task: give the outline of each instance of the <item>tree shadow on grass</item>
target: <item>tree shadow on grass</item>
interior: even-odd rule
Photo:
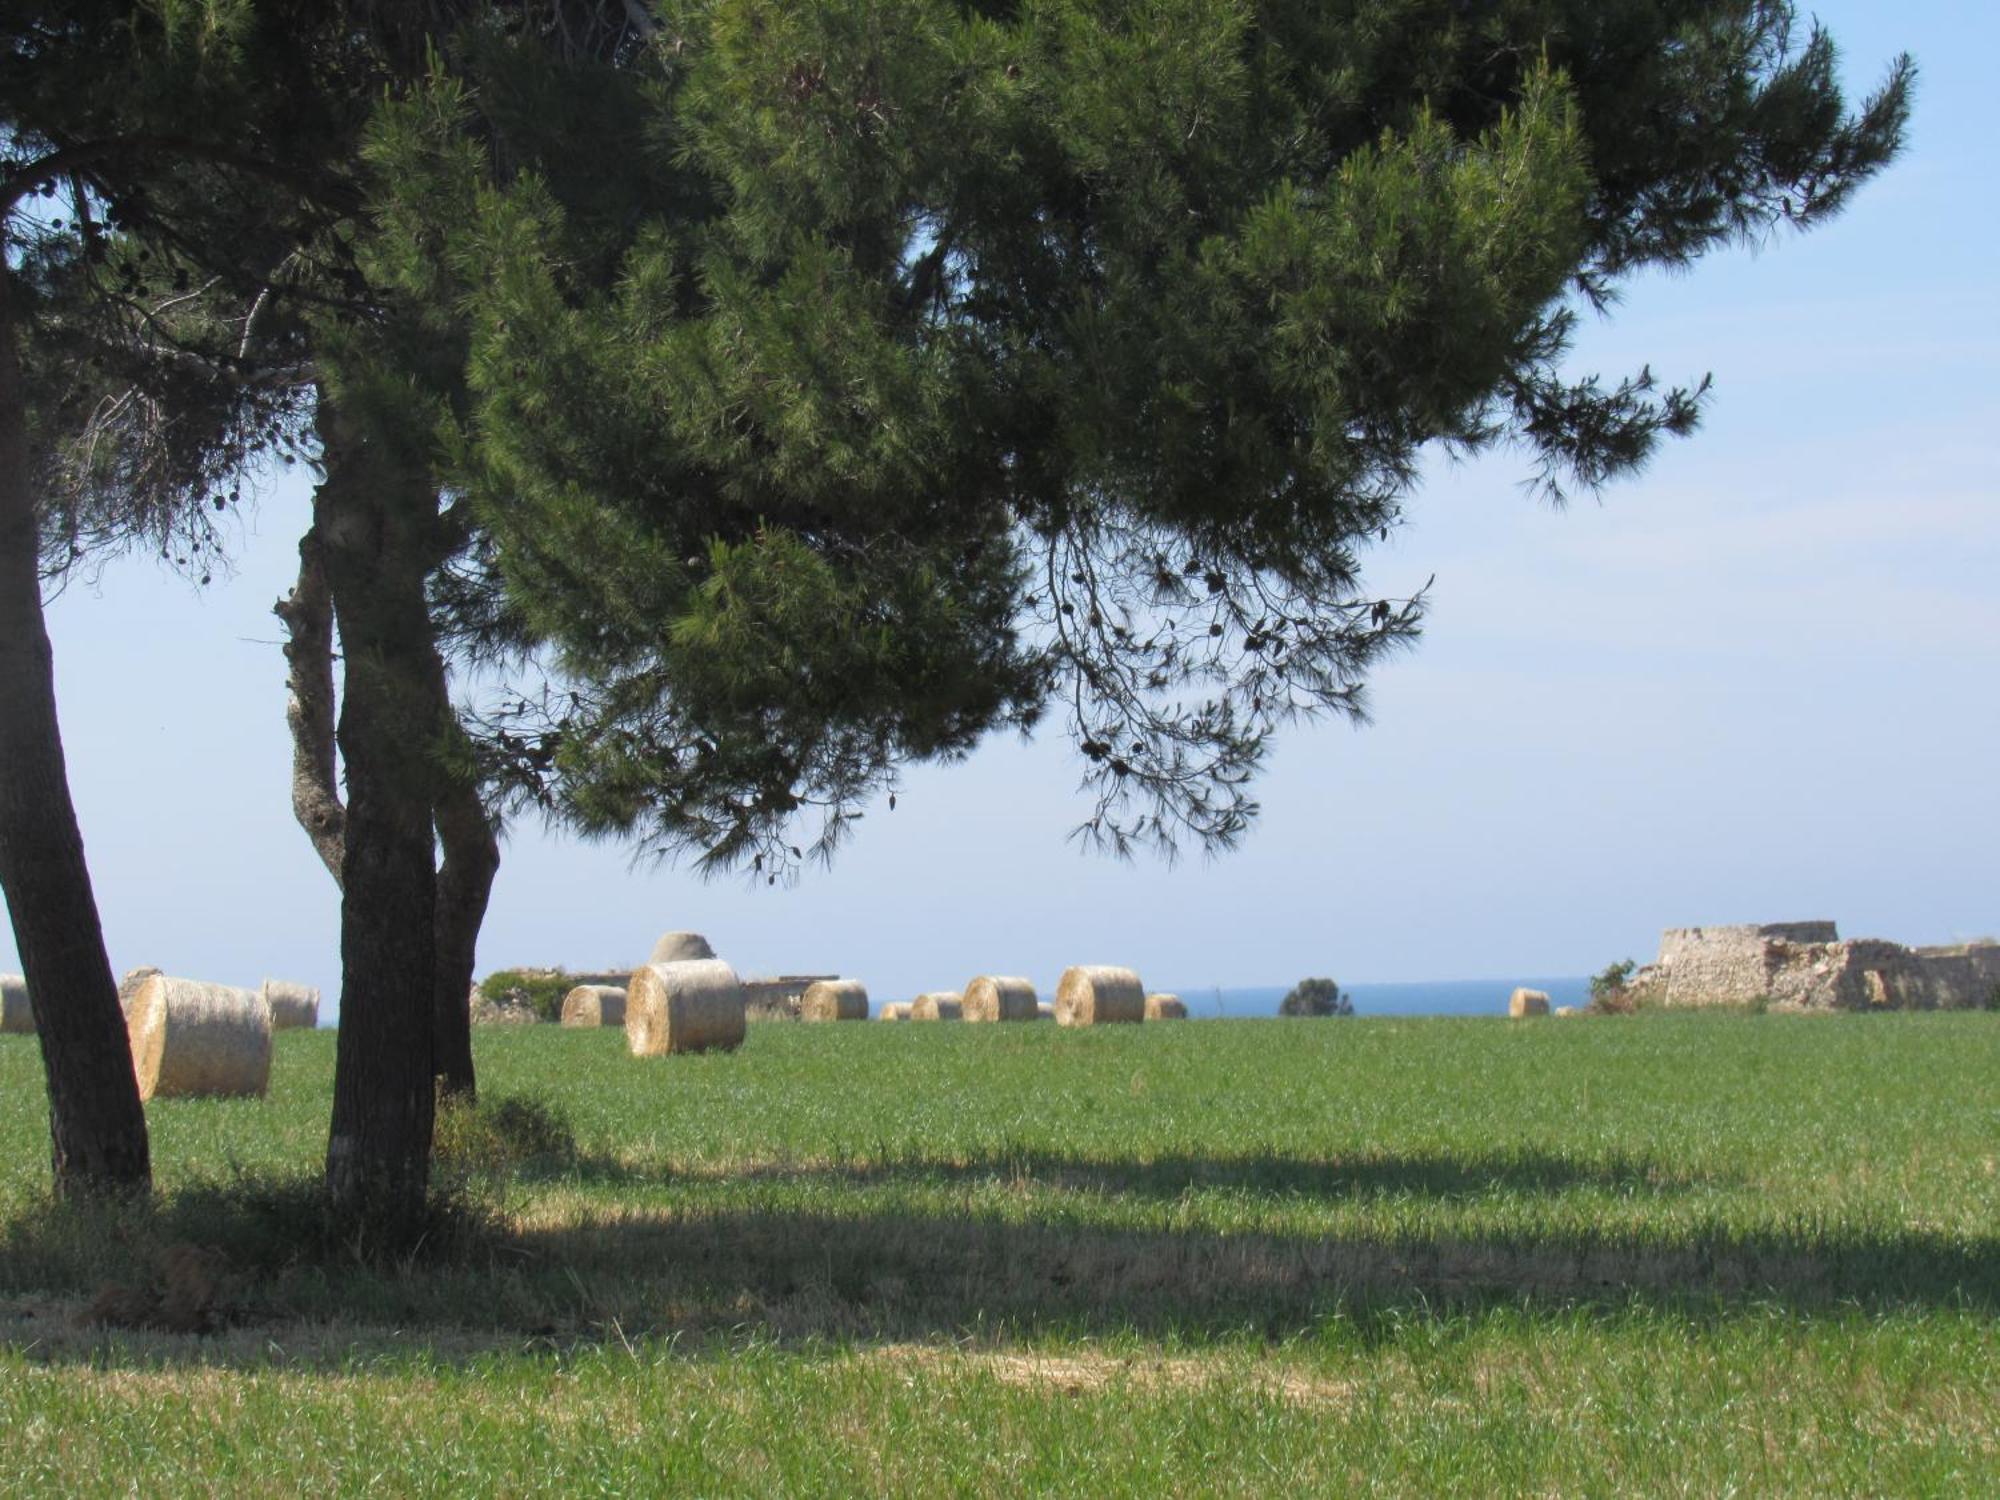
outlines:
[[[1436,1229],[1364,1224],[1329,1233],[1081,1224],[1058,1203],[1038,1218],[1032,1202],[896,1202],[864,1192],[834,1210],[716,1203],[715,1177],[697,1193],[633,1202],[529,1199],[521,1216],[486,1213],[443,1254],[370,1262],[286,1229],[302,1201],[297,1183],[260,1197],[256,1183],[98,1218],[54,1208],[0,1223],[1,1287],[53,1295],[60,1308],[10,1328],[0,1303],[0,1342],[49,1359],[138,1358],[259,1364],[263,1345],[239,1332],[284,1325],[289,1344],[311,1329],[345,1324],[446,1361],[500,1349],[673,1335],[700,1349],[758,1341],[808,1349],[830,1344],[1130,1336],[1192,1344],[1305,1337],[1336,1319],[1365,1339],[1408,1325],[1507,1308],[1529,1316],[1623,1318],[1636,1312],[1704,1322],[1753,1315],[1955,1309],[2000,1314],[2000,1239],[1831,1222],[1742,1231],[1673,1215],[1629,1231]],[[1317,1163],[1282,1157],[1116,1161],[1003,1153],[975,1161],[755,1170],[854,1185],[1022,1180],[1137,1196],[1154,1204],[1200,1185],[1286,1194],[1553,1192],[1595,1185],[1668,1193],[1692,1186],[1641,1162],[1592,1166],[1516,1154],[1464,1161],[1427,1157]],[[192,1244],[218,1258],[213,1302],[201,1310],[206,1337],[183,1336],[122,1356],[84,1313],[114,1275],[139,1283]],[[637,1172],[615,1180],[661,1182],[661,1174]]]
[[[759,1163],[722,1166],[712,1173],[588,1154],[557,1174],[594,1185],[667,1186],[696,1175],[731,1180],[827,1180],[860,1186],[1001,1184],[1158,1201],[1175,1201],[1193,1192],[1227,1192],[1270,1197],[1333,1200],[1380,1197],[1409,1197],[1446,1202],[1500,1195],[1550,1195],[1590,1190],[1661,1196],[1726,1184],[1714,1174],[1695,1174],[1646,1157],[1622,1154],[1594,1160],[1530,1149],[1482,1153],[1368,1153],[1327,1159],[1261,1151],[1234,1156],[1170,1154],[1141,1157],[1112,1157],[1006,1148],[950,1158],[916,1155],[885,1161],[878,1154],[855,1162]]]

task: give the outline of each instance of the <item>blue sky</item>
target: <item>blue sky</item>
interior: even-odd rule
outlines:
[[[1717,380],[1706,427],[1638,478],[1559,513],[1521,493],[1518,461],[1437,468],[1410,509],[1412,524],[1368,561],[1370,583],[1390,593],[1437,574],[1426,639],[1375,677],[1371,727],[1328,726],[1287,735],[1260,790],[1265,816],[1242,850],[1215,861],[1122,864],[1078,852],[1065,836],[1084,810],[1068,743],[996,741],[963,766],[912,772],[892,813],[877,805],[835,867],[789,890],[710,882],[522,825],[509,833],[479,971],[508,964],[631,965],[666,928],[699,928],[744,972],[849,972],[886,1000],[999,971],[1052,981],[1069,962],[1131,963],[1156,987],[1283,983],[1321,972],[1346,982],[1589,972],[1626,955],[1649,957],[1663,925],[1831,916],[1849,933],[1934,943],[2000,930],[2000,312],[1990,74],[2000,23],[1984,5],[1821,4],[1858,93],[1904,48],[1924,69],[1909,155],[1829,227],[1636,285],[1612,320],[1588,329],[1575,368]],[[269,605],[290,583],[305,491],[291,481],[269,485],[242,536],[237,576],[203,591],[139,558],[75,584],[49,609],[70,772],[115,968],[145,963],[231,983],[285,975],[338,990],[337,896],[290,817],[282,664]],[[0,931],[0,970],[18,970],[10,935]]]

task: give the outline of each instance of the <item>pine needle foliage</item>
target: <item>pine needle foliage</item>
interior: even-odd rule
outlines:
[[[593,830],[777,876],[836,839],[904,762],[960,755],[989,730],[1057,717],[1080,751],[1091,807],[1080,833],[1115,850],[1231,845],[1257,812],[1251,785],[1276,729],[1299,718],[1365,716],[1369,669],[1418,635],[1425,599],[1371,593],[1361,556],[1402,522],[1425,455],[1518,447],[1552,501],[1631,473],[1698,422],[1707,381],[1577,378],[1564,367],[1579,312],[1610,307],[1632,274],[1831,217],[1899,149],[1914,70],[1904,58],[1857,108],[1842,99],[1832,41],[1778,0],[1374,0],[1253,6],[1236,0],[976,5],[927,0],[706,0],[657,6],[655,29],[581,88],[497,36],[465,71],[389,109],[374,138],[385,261],[465,318],[468,401],[458,458],[512,621],[552,671],[547,690],[515,697],[490,726],[518,792]]]

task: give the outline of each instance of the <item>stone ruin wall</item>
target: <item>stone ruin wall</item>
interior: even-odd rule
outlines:
[[[1665,1004],[1677,1006],[1746,1005],[1763,1002],[1780,1011],[1985,1008],[2000,1003],[2000,944],[1986,942],[1943,948],[1914,949],[1879,939],[1840,940],[1834,922],[1808,922],[1670,929],[1663,935],[1659,960],[1634,980],[1663,988]]]

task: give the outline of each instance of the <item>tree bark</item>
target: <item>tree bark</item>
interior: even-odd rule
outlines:
[[[475,785],[458,774],[455,766],[439,766],[432,818],[444,858],[437,879],[433,1005],[434,1058],[438,1095],[469,1100],[477,1096],[468,1010],[477,943],[499,862],[498,840]],[[301,568],[296,588],[273,608],[288,630],[288,721],[293,747],[292,799],[295,816],[338,886],[344,861],[346,811],[338,791],[332,635],[333,611],[326,577],[323,541],[316,523],[300,541]],[[429,684],[439,722],[460,738],[450,697],[448,671],[428,628]]]
[[[338,886],[341,878],[346,815],[336,778],[336,718],[333,657],[333,608],[326,575],[323,542],[316,520],[301,538],[299,579],[292,593],[272,606],[290,636],[286,645],[288,699],[286,714],[293,746],[292,801],[295,816]]]
[[[436,918],[436,974],[433,999],[436,1080],[441,1097],[471,1101],[477,1094],[472,1054],[469,999],[476,956],[476,944],[500,860],[497,837],[474,784],[445,772],[433,811],[444,858],[438,879]],[[442,695],[445,668],[437,661],[437,678]],[[452,712],[446,695],[445,712]]]
[[[391,1226],[417,1223],[424,1204],[434,1121],[433,1006],[437,877],[432,816],[437,758],[443,732],[431,679],[431,632],[425,588],[428,530],[436,507],[427,474],[412,474],[322,392],[318,418],[325,478],[315,493],[314,515],[343,651],[344,681],[337,736],[348,792],[342,856],[342,985],[327,1180],[333,1200]]]
[[[0,260],[0,879],[36,1017],[49,1097],[53,1175],[59,1195],[150,1187],[149,1135],[67,778],[56,705],[52,652],[41,607],[38,533],[26,427],[26,399],[13,320],[11,277]]]

